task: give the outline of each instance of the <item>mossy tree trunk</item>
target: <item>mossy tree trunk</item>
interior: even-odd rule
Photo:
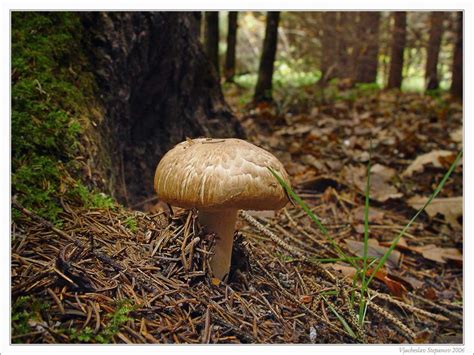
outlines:
[[[274,67],[274,63],[276,56],[278,37],[278,23],[279,25],[280,12],[267,12],[265,37],[263,44],[263,48],[259,66],[258,77],[254,95],[254,102],[267,101],[272,101],[272,82]]]
[[[82,14],[82,23],[90,32],[89,42],[91,67],[96,76],[105,111],[104,121],[100,123],[101,134],[107,141],[112,165],[109,174],[115,181],[115,196],[119,201],[131,205],[135,204],[154,195],[153,186],[154,171],[162,155],[175,144],[189,137],[207,136],[220,137],[243,137],[243,131],[224,100],[217,74],[198,41],[195,16],[191,13],[129,12],[95,12]]]
[[[403,76],[402,74],[404,62],[404,53],[406,42],[406,12],[401,11],[393,13],[394,21],[393,34],[391,46],[390,68],[388,81],[387,88],[391,89],[394,88],[400,89],[401,87]]]

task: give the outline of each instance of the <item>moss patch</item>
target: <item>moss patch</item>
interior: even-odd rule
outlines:
[[[83,48],[84,35],[78,14],[67,12],[12,12],[12,193],[24,206],[55,223],[60,223],[59,214],[61,210],[60,198],[64,196],[75,199],[87,206],[109,207],[114,204],[111,199],[99,194],[90,192],[83,173],[88,154],[82,142],[91,108],[91,103],[95,101],[94,96],[95,84],[93,76],[87,69],[87,61]]]

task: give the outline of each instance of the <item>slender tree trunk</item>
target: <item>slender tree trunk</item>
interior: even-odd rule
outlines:
[[[462,100],[463,96],[463,13],[459,11],[457,15],[456,28],[456,32],[457,36],[454,51],[453,57],[452,78],[452,82],[450,90],[451,95],[456,98]]]
[[[339,37],[335,34],[334,27],[337,22],[337,12],[323,12],[323,27],[321,41],[322,48],[321,53],[322,54],[321,61],[321,68],[322,76],[320,82],[321,85],[325,85],[332,79],[339,76],[338,70],[338,66],[335,59],[338,57],[338,45],[337,41]]]
[[[235,74],[236,58],[236,46],[237,38],[238,16],[238,12],[234,12],[230,11],[228,15],[228,22],[227,45],[226,56],[225,60],[224,71],[225,78],[227,82],[232,82]]]
[[[267,15],[265,37],[263,44],[263,49],[260,62],[257,84],[255,89],[254,98],[254,102],[265,101],[272,101],[272,81],[274,66],[274,62],[276,57],[278,34],[278,27],[280,12],[268,12]]]
[[[393,33],[391,50],[390,67],[389,77],[387,87],[388,89],[395,88],[400,89],[403,77],[402,76],[403,67],[404,63],[404,51],[406,43],[406,12],[394,12],[394,26]]]
[[[205,51],[209,59],[216,69],[217,73],[219,73],[219,54],[218,50],[219,42],[219,14],[216,10],[212,12],[205,12],[205,32],[204,45]]]
[[[360,15],[360,19],[359,24],[362,35],[360,39],[361,43],[356,75],[356,82],[361,83],[371,83],[376,81],[378,66],[379,31],[380,17],[380,12],[362,12]]]
[[[192,14],[192,18],[193,20],[191,24],[191,30],[198,39],[200,39],[201,35],[201,27],[202,13],[197,11],[190,14]]]
[[[153,175],[161,156],[178,142],[199,136],[222,137],[243,136],[243,131],[224,100],[217,74],[204,52],[193,29],[195,19],[192,13],[180,12],[86,12],[81,14],[82,22],[90,34],[90,42],[85,47],[89,49],[91,68],[97,79],[99,96],[103,102],[104,112],[97,121],[99,131],[110,155],[109,180],[114,182],[114,195],[120,202],[133,204],[155,195],[153,188]]]
[[[437,68],[442,36],[443,30],[443,26],[444,12],[432,12],[430,18],[430,33],[428,46],[427,51],[427,59],[425,71],[426,89],[429,90],[433,90],[438,89],[439,85],[438,75]]]

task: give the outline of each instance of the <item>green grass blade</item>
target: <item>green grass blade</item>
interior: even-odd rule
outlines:
[[[367,286],[366,281],[368,250],[369,228],[369,214],[370,192],[370,179],[371,167],[372,145],[372,141],[370,141],[369,158],[367,169],[367,178],[365,194],[364,221],[364,243],[363,248],[363,265],[361,273],[361,288],[360,292],[361,296],[361,301],[359,305],[359,320],[360,324],[363,324],[364,318],[363,316],[365,311],[366,306],[365,295]]]
[[[367,287],[376,274],[378,270],[382,267],[396,246],[401,237],[403,236],[412,224],[416,219],[439,193],[450,176],[456,167],[464,152],[461,150],[445,175],[433,193],[424,205],[424,206],[420,208],[398,235],[395,237],[386,253],[382,257],[367,281]]]
[[[357,257],[339,258],[318,258],[310,257],[309,260],[312,261],[323,263],[335,262],[339,261],[346,262],[352,261],[363,260],[363,257]],[[373,257],[368,257],[369,259],[373,259]]]
[[[337,311],[327,300],[323,295],[322,297],[330,309],[338,319],[341,323],[348,334],[354,338],[357,338],[356,334],[354,332],[346,321]]]
[[[328,239],[335,250],[341,258],[346,258],[353,267],[357,268],[357,264],[346,255],[343,251],[337,244],[335,240],[330,236],[326,228],[322,224],[317,217],[306,204],[292,189],[274,170],[269,167],[267,167],[272,174],[277,180],[281,186],[285,189],[286,193],[297,203],[316,224],[323,234]]]

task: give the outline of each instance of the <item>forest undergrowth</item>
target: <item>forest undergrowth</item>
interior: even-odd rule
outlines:
[[[61,226],[55,225],[20,205],[14,205],[18,215],[13,224],[12,255],[12,341],[22,343],[110,343],[461,343],[463,304],[462,164],[458,165],[438,196],[407,231],[368,288],[367,313],[363,323],[359,323],[360,286],[352,281],[356,270],[350,262],[341,259],[338,249],[359,264],[364,252],[364,206],[367,164],[372,141],[368,255],[371,260],[382,257],[394,238],[434,190],[462,147],[462,106],[441,96],[376,91],[350,95],[299,110],[266,104],[251,108],[234,104],[250,141],[271,151],[282,161],[292,178],[292,187],[319,218],[332,237],[332,242],[321,232],[307,214],[296,205],[289,205],[280,212],[241,212],[230,281],[226,284],[209,277],[209,258],[214,236],[203,233],[192,211],[174,210],[173,215],[160,204],[147,207],[147,212],[134,211],[118,206],[107,209],[71,206],[67,200],[62,201]],[[228,93],[229,102],[238,102]]]

